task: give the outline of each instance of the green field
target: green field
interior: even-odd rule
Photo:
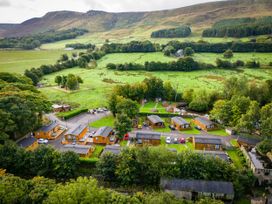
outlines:
[[[71,55],[71,51],[58,50],[42,51],[35,50],[31,51],[8,51],[0,50],[0,72],[5,72],[24,73],[25,70],[30,68],[37,67],[43,64],[53,64],[60,58],[61,54],[67,53]]]
[[[105,117],[101,119],[91,123],[90,126],[95,128],[99,128],[105,126],[114,127],[114,117],[112,116],[108,116],[106,117]]]
[[[66,102],[71,102],[78,103],[83,108],[92,108],[106,105],[108,95],[109,95],[114,85],[121,84],[139,82],[147,77],[154,76],[158,77],[166,81],[170,81],[175,85],[179,85],[179,90],[181,91],[188,88],[211,90],[219,90],[223,82],[227,77],[234,76],[240,77],[242,76],[246,76],[253,80],[262,80],[271,79],[272,75],[272,69],[245,69],[237,71],[233,70],[228,70],[214,69],[189,72],[157,72],[135,71],[115,71],[106,69],[106,65],[111,62],[116,63],[134,62],[143,63],[146,61],[163,61],[165,62],[174,60],[174,58],[166,57],[161,53],[132,53],[130,54],[109,54],[98,61],[98,66],[94,69],[88,69],[76,68],[68,69],[49,75],[45,76],[42,82],[48,85],[40,90],[44,93],[52,100],[58,100],[60,99]],[[72,73],[80,76],[84,80],[84,84],[82,84],[80,90],[68,93],[62,90],[56,89],[54,81],[55,76],[60,75],[66,75]],[[240,54],[248,57],[249,53]],[[213,55],[208,53],[207,52],[206,56]]]

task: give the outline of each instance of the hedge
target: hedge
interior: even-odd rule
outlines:
[[[67,120],[78,115],[82,113],[88,112],[88,109],[78,109],[71,111],[62,113],[58,113],[57,115],[58,117],[64,119],[62,120]]]
[[[173,113],[163,113],[149,112],[142,112],[138,113],[138,116],[143,116],[156,115],[162,117],[173,117],[178,116],[181,114]]]

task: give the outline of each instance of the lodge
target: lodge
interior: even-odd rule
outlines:
[[[159,116],[155,115],[149,115],[151,116],[147,116],[148,125],[152,127],[153,128],[161,128],[165,127],[164,122]]]
[[[110,145],[115,143],[116,139],[114,135],[113,128],[109,127],[101,127],[101,128],[97,130],[95,134],[93,136],[93,143],[96,144],[109,145],[110,143]]]
[[[32,151],[38,148],[39,145],[37,139],[34,137],[26,137],[28,138],[23,138],[23,139],[17,142],[17,143],[20,147],[24,148],[28,151]]]
[[[253,138],[248,138],[239,136],[237,140],[237,142],[240,147],[242,146],[248,149],[254,148],[260,141],[259,139]]]
[[[184,119],[181,117],[173,117],[171,120],[171,125],[174,127],[178,130],[186,130],[191,129],[190,123],[189,123]]]
[[[79,155],[81,157],[82,157],[86,158],[91,156],[95,149],[94,146],[88,145],[71,145],[67,144],[69,145],[63,145],[62,149],[61,150],[62,152],[66,152],[70,151],[75,153]]]
[[[192,122],[203,130],[206,131],[214,130],[217,129],[217,128],[214,122],[210,121],[208,118],[202,117],[198,117],[193,120],[192,121]]]
[[[85,125],[78,125],[78,126],[74,128],[69,130],[65,135],[63,142],[63,144],[80,143],[85,144],[86,138],[85,138],[88,131],[88,127]]]
[[[203,137],[193,137],[193,145],[195,150],[203,150],[218,151],[222,151],[223,149],[222,140],[218,138],[206,138],[202,136]]]
[[[160,184],[161,187],[165,192],[173,194],[178,198],[196,201],[200,198],[204,197],[208,197],[222,200],[226,202],[232,202],[234,198],[234,190],[232,182],[214,181],[194,180],[172,179],[161,179]]]
[[[119,155],[121,152],[121,146],[119,145],[107,145],[104,149],[101,155],[102,156],[108,153],[114,154],[115,155]]]
[[[136,144],[141,145],[152,145],[156,146],[161,144],[161,135],[160,133],[148,132],[136,132]]]
[[[62,127],[56,122],[55,121],[48,124],[50,125],[44,126],[35,132],[34,133],[35,137],[39,139],[43,139],[52,140],[56,139],[65,132],[66,129]]]

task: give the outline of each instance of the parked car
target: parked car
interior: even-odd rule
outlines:
[[[196,129],[201,131],[202,130],[199,126],[195,126],[195,130]]]
[[[184,138],[180,138],[179,141],[181,144],[185,144],[186,143],[186,139]]]
[[[38,143],[41,144],[48,144],[48,140],[46,139],[41,139],[43,138],[39,139],[38,138]]]
[[[143,122],[143,126],[146,127],[148,127],[148,124],[145,122]]]
[[[173,141],[174,144],[178,144],[178,138],[174,138]]]
[[[123,139],[126,141],[130,140],[129,139],[129,134],[127,134],[129,133],[125,134]]]
[[[174,127],[175,126],[170,125],[169,124],[169,128],[174,131],[177,129]]]
[[[166,138],[166,143],[169,144],[171,144],[171,138],[169,137]]]

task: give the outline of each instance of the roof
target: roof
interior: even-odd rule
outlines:
[[[203,117],[198,117],[193,120],[196,120],[203,124],[207,126],[212,125],[215,123],[211,121],[207,118]]]
[[[105,137],[111,136],[110,135],[110,134],[113,130],[113,128],[109,127],[103,127],[99,128],[93,136],[94,137],[100,136]]]
[[[82,125],[80,125],[74,128],[69,130],[66,134],[67,135],[78,135],[84,131],[84,129],[88,126]]]
[[[140,139],[155,140],[160,140],[161,136],[161,135],[160,133],[150,132],[136,132],[136,139]]]
[[[237,140],[238,144],[240,142],[255,146],[256,144],[260,142],[260,140],[259,139],[251,138],[247,138],[239,136]]]
[[[214,181],[194,180],[172,179],[162,179],[161,182],[161,186],[165,189],[170,190],[174,190],[192,192],[197,192],[216,193],[221,193],[225,194],[234,195],[234,190],[232,182]]]
[[[78,154],[86,154],[84,155],[88,154],[89,150],[93,147],[89,145],[64,145],[62,149],[61,147],[61,151],[64,152],[70,151],[74,152]]]
[[[58,123],[54,121],[55,122],[51,121],[51,123],[49,125],[41,127],[38,131],[42,132],[46,132],[50,131],[56,127],[57,125],[58,127]]]
[[[102,155],[103,155],[109,152],[113,154],[118,155],[121,153],[121,146],[117,145],[119,146],[115,145],[107,145],[104,149],[102,153]]]
[[[212,138],[198,137],[194,137],[195,143],[208,144],[222,144],[222,140],[218,138]]]
[[[250,156],[251,161],[255,167],[255,168],[260,169],[264,169],[264,167],[260,160],[258,159],[256,153],[250,152],[248,152],[249,158]]]
[[[28,137],[26,138],[25,138],[19,141],[18,144],[20,146],[26,148],[30,146],[35,142],[38,140],[34,137]]]
[[[147,116],[148,120],[150,120],[153,124],[160,123],[164,123],[164,122],[159,116],[155,115],[149,115],[151,116]]]
[[[177,124],[182,125],[188,125],[189,124],[186,120],[181,117],[173,117],[172,120],[174,122]]]
[[[222,159],[226,161],[229,161],[229,157],[228,156],[225,152],[221,151],[223,152],[217,151],[200,151],[196,150],[195,152],[199,154],[201,154],[205,156],[216,158],[218,158]]]

